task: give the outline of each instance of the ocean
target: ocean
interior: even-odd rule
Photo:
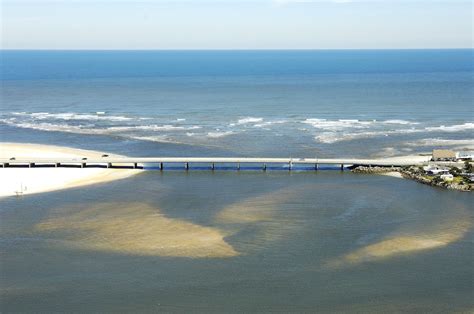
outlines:
[[[474,197],[468,193],[444,190],[396,178],[336,171],[200,171],[149,171],[120,181],[74,189],[0,200],[1,312],[145,312],[267,312],[469,312],[474,308],[472,299],[474,271],[472,222]],[[429,153],[433,148],[474,149],[473,80],[473,49],[451,50],[337,50],[315,51],[24,51],[4,50],[0,52],[0,141],[57,145],[137,156],[353,157],[372,158]],[[209,243],[196,243],[195,237],[209,238]],[[160,253],[148,251],[152,243]]]

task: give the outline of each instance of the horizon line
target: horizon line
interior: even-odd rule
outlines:
[[[0,51],[184,51],[256,51],[335,51],[340,50],[355,51],[374,50],[378,51],[389,50],[474,50],[474,47],[447,47],[407,48],[139,48],[135,49],[121,48],[0,48]]]

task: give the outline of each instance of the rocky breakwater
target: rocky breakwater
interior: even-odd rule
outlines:
[[[411,179],[424,184],[450,189],[462,191],[474,191],[474,183],[470,182],[468,178],[464,176],[458,175],[458,170],[453,170],[451,171],[454,177],[452,181],[448,181],[444,180],[441,176],[435,175],[434,176],[426,174],[422,167],[410,166],[412,167],[404,167],[399,170],[400,174],[405,178]]]
[[[454,176],[452,181],[447,181],[439,175],[428,175],[422,167],[415,166],[405,167],[384,167],[376,166],[372,167],[366,166],[358,166],[351,169],[352,172],[356,173],[381,174],[395,172],[399,173],[404,178],[411,179],[424,184],[450,189],[462,191],[474,191],[474,184],[469,180],[469,176],[466,173],[462,174],[460,169],[453,167],[450,169],[450,173]]]
[[[399,167],[390,167],[372,166],[358,166],[356,167],[351,169],[352,172],[357,173],[374,173],[376,174],[379,173],[398,172],[402,169]]]

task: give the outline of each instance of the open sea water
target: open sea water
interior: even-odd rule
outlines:
[[[214,171],[197,171],[149,171],[121,181],[49,193],[0,200],[0,280],[2,312],[348,312],[473,312],[473,196],[469,193],[443,190],[396,178],[335,171]],[[433,148],[474,149],[473,74],[473,50],[241,51],[4,51],[0,51],[0,141],[49,144],[138,156],[358,157],[385,157],[430,152]]]

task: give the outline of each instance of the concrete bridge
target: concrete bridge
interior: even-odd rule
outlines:
[[[264,170],[271,166],[279,166],[290,170],[296,166],[300,166],[309,167],[317,170],[320,165],[325,165],[338,166],[342,169],[351,166],[377,166],[392,167],[418,165],[422,165],[429,161],[432,156],[420,156],[374,159],[334,158],[265,158],[225,157],[108,157],[104,156],[99,158],[56,158],[52,159],[44,158],[16,158],[0,159],[0,167],[77,167],[81,168],[92,167],[117,168],[131,168],[158,167],[161,171],[170,166],[179,166],[188,171],[192,165],[206,165],[213,169],[218,165],[233,165],[237,169],[258,165]]]

